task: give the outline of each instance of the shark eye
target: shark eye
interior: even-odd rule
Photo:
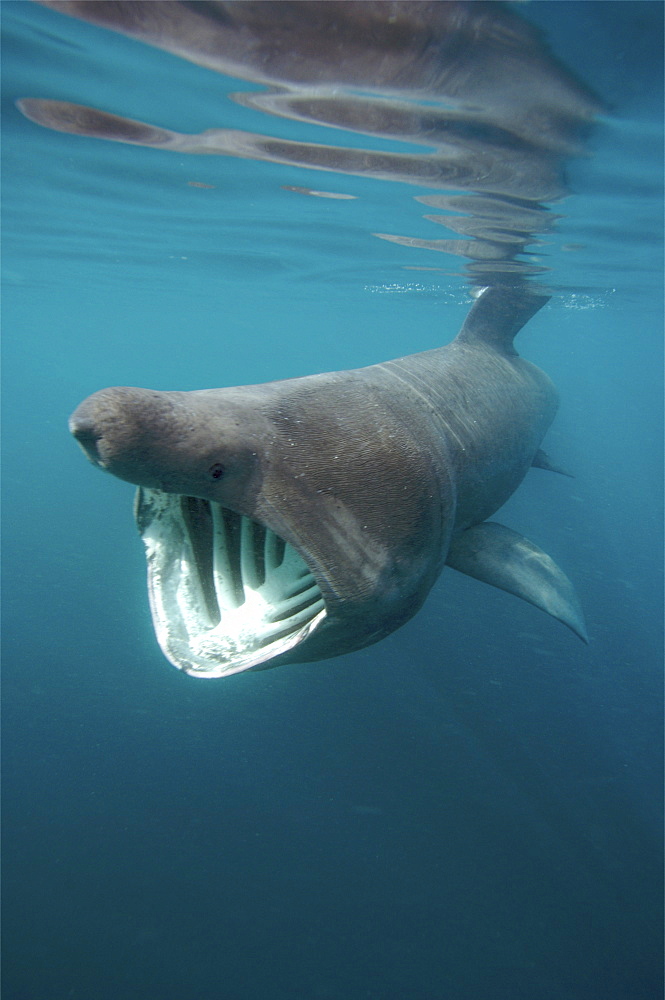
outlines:
[[[215,463],[209,468],[208,473],[211,479],[215,480],[219,480],[223,476],[224,472],[224,466],[219,463]]]

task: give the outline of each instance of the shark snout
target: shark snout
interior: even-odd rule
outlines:
[[[189,440],[192,420],[188,409],[182,402],[183,393],[171,393],[127,387],[113,387],[95,393],[84,400],[69,418],[69,429],[88,459],[97,467],[136,485],[163,489],[172,488],[174,483],[181,485],[181,479],[178,474],[178,447]]]
[[[96,423],[91,416],[79,413],[80,407],[69,419],[69,429],[88,459],[97,466],[104,467],[101,458],[98,448],[98,443],[101,436]]]
[[[144,396],[141,390],[134,390],[121,387],[102,390],[86,398],[69,417],[69,429],[88,459],[96,466],[106,469],[135,446],[142,422]]]

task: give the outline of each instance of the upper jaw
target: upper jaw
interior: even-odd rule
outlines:
[[[215,678],[265,666],[304,642],[327,618],[326,607],[317,581],[296,549],[265,526],[211,501],[139,487],[135,505],[136,520],[146,548],[149,596],[155,631],[164,654],[175,666],[194,676]]]

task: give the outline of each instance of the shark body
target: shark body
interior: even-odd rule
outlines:
[[[476,301],[456,338],[447,346],[369,367],[248,386],[187,392],[164,392],[125,387],[102,390],[85,400],[70,418],[70,429],[94,464],[138,486],[135,515],[146,547],[150,601],[157,636],[164,653],[177,666],[196,676],[214,677],[291,662],[319,660],[367,646],[394,631],[418,611],[445,564],[525,599],[563,622],[586,641],[583,617],[570,581],[545,552],[512,530],[487,520],[508,500],[532,465],[555,469],[539,447],[557,409],[557,393],[548,376],[516,353],[512,338],[548,299],[524,287],[488,287]]]

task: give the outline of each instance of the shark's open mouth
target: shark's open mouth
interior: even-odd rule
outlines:
[[[301,643],[327,617],[323,597],[311,572],[296,550],[265,526],[209,501],[140,487],[136,495],[135,516],[146,550],[150,604],[156,636],[165,655],[175,666],[197,677],[222,677],[258,666]]]

